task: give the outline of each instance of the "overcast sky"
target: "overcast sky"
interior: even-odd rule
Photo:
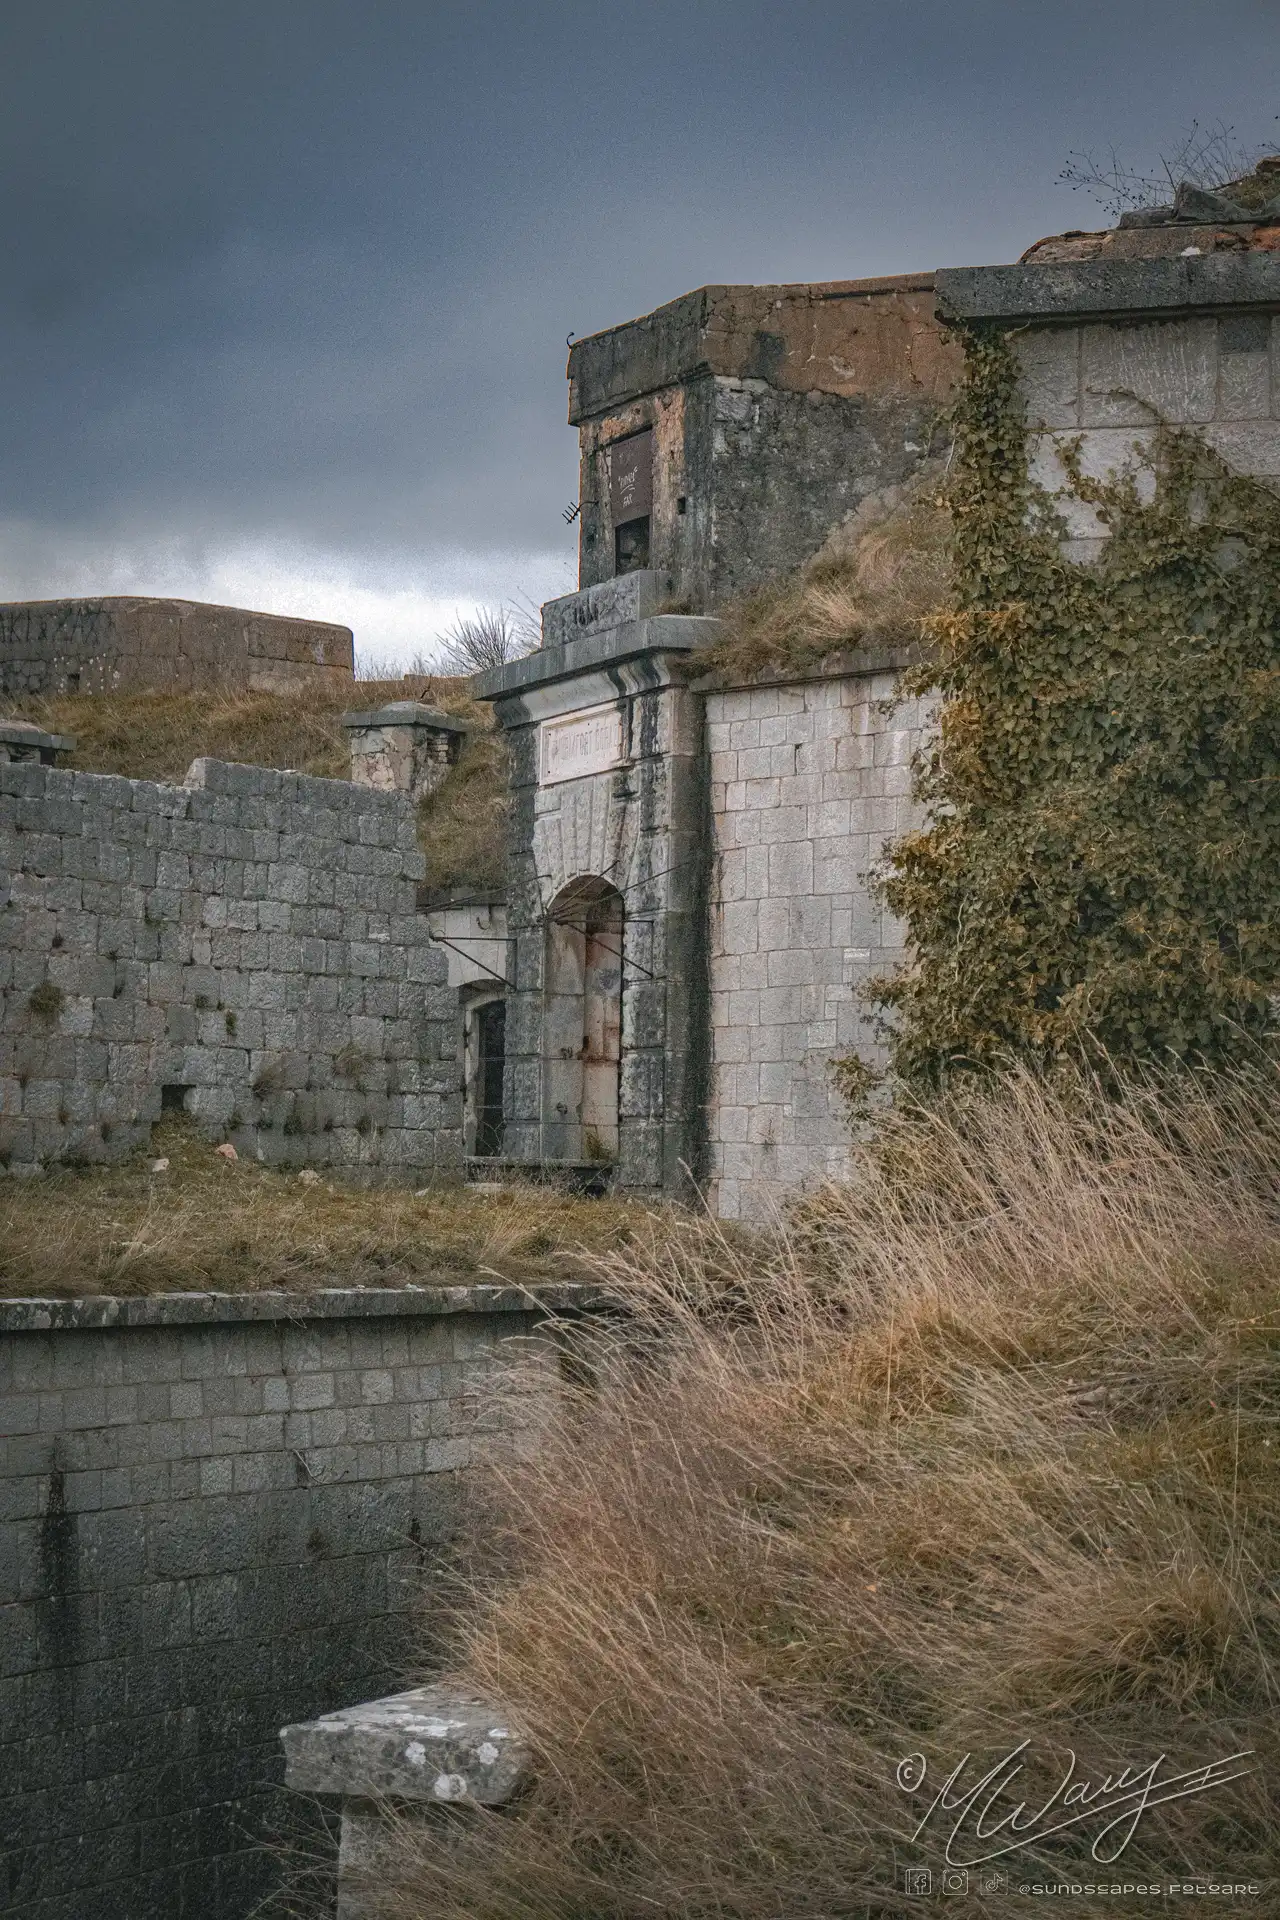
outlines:
[[[574,585],[574,539],[560,512],[576,493],[576,438],[566,424],[565,339],[627,319],[704,282],[819,280],[1011,259],[1046,231],[1109,224],[1102,211],[1054,180],[1071,149],[1115,147],[1146,165],[1194,120],[1231,122],[1245,141],[1280,149],[1280,0],[822,0],[433,4],[431,0],[10,0],[0,11],[0,599],[94,592],[165,592],[345,620],[365,656],[410,660],[459,606],[564,592]]]

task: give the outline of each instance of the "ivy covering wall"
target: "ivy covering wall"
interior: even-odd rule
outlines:
[[[1003,333],[971,332],[947,497],[954,524],[955,590],[951,606],[925,623],[933,650],[908,689],[941,697],[940,733],[916,776],[929,823],[895,843],[879,883],[888,906],[905,920],[916,958],[899,976],[875,983],[897,1075],[920,1087],[1012,1057],[1044,1065],[1085,1048],[1120,1063],[1226,1059],[1253,1048],[1276,1024],[1272,997],[1280,983],[1280,501],[1265,485],[1235,475],[1196,434],[1154,423],[1148,464],[1096,482],[1081,473],[1078,442],[1065,453],[1072,491],[1093,506],[1111,534],[1095,564],[1068,561],[1053,500],[1031,483],[1015,355]]]

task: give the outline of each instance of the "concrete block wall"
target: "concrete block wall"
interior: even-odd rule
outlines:
[[[717,1210],[725,1218],[765,1218],[792,1190],[847,1171],[850,1138],[846,1110],[831,1081],[830,1061],[848,1053],[878,1057],[869,1011],[857,997],[864,980],[895,965],[904,955],[902,929],[871,896],[866,878],[886,843],[919,822],[919,810],[911,798],[911,763],[929,717],[919,701],[885,710],[897,692],[897,675],[886,671],[706,694],[706,727],[716,850],[711,909],[712,1095],[709,1116],[710,1171]]]
[[[461,1161],[461,1076],[457,996],[415,897],[423,867],[410,800],[341,782],[203,760],[195,763],[183,787],[20,764],[0,767],[0,1163],[12,1169],[115,1158],[146,1142],[168,1088],[209,1132],[257,1159],[375,1171],[448,1169]]]
[[[1085,562],[1096,555],[1107,535],[1092,506],[1070,497],[1060,455],[1062,443],[1080,440],[1083,472],[1096,478],[1131,465],[1140,472],[1156,419],[1195,430],[1238,472],[1280,481],[1280,316],[1264,312],[1234,312],[1226,314],[1026,327],[1010,335],[1019,360],[1031,434],[1030,476],[1055,498],[1065,519],[1071,557]]]
[[[0,1302],[0,1912],[19,1920],[247,1920],[279,1875],[279,1862],[260,1843],[281,1831],[279,1726],[388,1692],[428,1644],[433,1573],[443,1566],[475,1468],[534,1443],[558,1382],[558,1348],[537,1331],[545,1312],[571,1309],[581,1289],[547,1289],[539,1306],[525,1290],[492,1288]]]
[[[342,686],[353,682],[353,637],[351,629],[332,623],[179,600],[131,596],[0,604],[0,695],[9,696],[237,687],[283,692],[311,684]]]

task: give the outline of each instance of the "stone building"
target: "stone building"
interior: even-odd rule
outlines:
[[[353,679],[353,637],[350,629],[329,622],[273,615],[176,599],[124,596],[7,603],[0,606],[0,697],[149,690],[187,691],[213,687],[287,692],[314,683],[343,686]]]
[[[907,480],[935,443],[965,327],[1001,327],[1014,336],[1032,428],[1032,474],[1065,511],[1068,555],[1087,564],[1107,531],[1066,489],[1060,442],[1080,435],[1086,474],[1141,467],[1155,420],[1195,427],[1238,471],[1280,480],[1280,229],[1268,215],[1207,219],[1196,201],[1106,233],[1040,242],[1021,264],[834,286],[706,289],[572,347],[570,412],[582,443],[581,590],[544,608],[542,648],[478,681],[514,749],[503,1153],[516,1166],[605,1167],[618,1187],[683,1191],[696,1179],[723,1216],[762,1215],[793,1189],[846,1166],[848,1129],[829,1072],[833,1057],[876,1052],[859,987],[905,951],[867,882],[886,842],[917,820],[910,766],[930,716],[894,698],[902,658],[873,644],[804,673],[734,686],[697,674],[697,657],[726,598],[803,565],[867,495]]]
[[[1087,564],[1107,531],[1065,488],[1062,440],[1080,437],[1085,472],[1141,469],[1155,419],[1196,428],[1240,471],[1280,480],[1280,228],[1262,216],[1206,225],[1197,206],[1108,233],[1041,241],[1020,264],[827,286],[706,289],[572,347],[568,377],[582,448],[581,589],[544,607],[540,648],[473,683],[505,732],[513,768],[507,886],[423,892],[413,801],[447,775],[463,738],[456,722],[410,701],[348,718],[353,784],[199,762],[181,789],[79,774],[49,764],[66,743],[15,738],[0,769],[1,1153],[14,1168],[67,1156],[115,1154],[138,1141],[168,1098],[263,1157],[332,1162],[360,1169],[549,1173],[624,1191],[686,1194],[696,1182],[724,1217],[762,1215],[797,1187],[845,1169],[849,1135],[830,1062],[876,1048],[860,988],[905,951],[868,881],[886,843],[917,819],[910,768],[931,716],[895,699],[904,657],[874,640],[816,666],[732,684],[698,666],[727,599],[802,566],[872,498],[892,495],[939,449],[966,326],[1008,330],[1021,362],[1035,477],[1064,509],[1069,556]]]
[[[655,597],[649,608],[700,614],[810,557],[832,529],[869,493],[908,478],[927,452],[950,394],[960,356],[935,319],[931,274],[821,284],[702,288],[637,320],[574,343],[569,357],[570,422],[578,427],[581,447],[580,584],[594,588],[632,570],[653,570]],[[573,637],[598,603],[572,596],[547,611],[549,638]]]

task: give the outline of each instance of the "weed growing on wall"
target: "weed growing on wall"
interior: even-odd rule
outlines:
[[[1054,502],[1030,481],[1015,358],[1005,335],[975,332],[969,339],[949,497],[954,526],[955,591],[951,607],[927,621],[932,658],[908,678],[908,691],[941,696],[940,733],[916,773],[929,824],[894,843],[880,886],[887,905],[906,922],[914,962],[871,990],[886,1014],[893,1069],[909,1084],[935,1086],[953,1071],[1016,1057],[1044,1066],[1084,1046],[1120,1063],[1195,1058],[1217,1062],[1248,1051],[1274,1029],[1280,942],[1280,502],[1267,487],[1235,475],[1198,436],[1153,422],[1140,466],[1098,482],[1081,472],[1079,443],[1065,452],[1071,488],[1110,530],[1099,560],[1086,566],[1064,559]]]

